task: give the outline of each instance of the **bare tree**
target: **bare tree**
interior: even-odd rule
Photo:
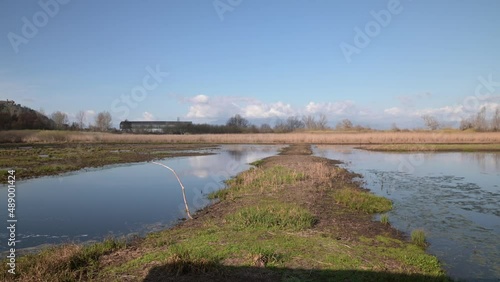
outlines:
[[[79,111],[76,115],[76,122],[77,124],[79,129],[82,130],[85,126],[86,117],[86,113],[83,111]]]
[[[302,117],[302,120],[306,129],[310,130],[314,130],[317,129],[317,124],[314,117],[315,116],[309,115]]]
[[[262,133],[272,133],[273,131],[270,125],[266,123],[265,123],[261,125],[259,130],[261,134]]]
[[[95,124],[96,128],[100,131],[107,131],[112,125],[112,118],[110,113],[106,111],[104,112],[99,112],[95,119]]]
[[[474,127],[473,124],[473,120],[470,118],[465,118],[461,120],[459,128],[462,130],[465,130],[470,129]]]
[[[274,132],[281,133],[285,132],[287,131],[286,124],[283,120],[279,119],[278,118],[275,122],[274,128]]]
[[[491,122],[491,130],[496,131],[500,131],[500,107],[497,107],[494,114],[492,119]]]
[[[292,116],[287,118],[286,125],[287,131],[291,132],[295,130],[304,128],[304,122],[301,121],[298,116]]]
[[[434,117],[430,115],[424,115],[420,118],[422,118],[427,128],[428,128],[431,130],[436,130],[438,129],[440,125],[437,119]]]
[[[482,107],[478,113],[477,114],[474,120],[474,128],[477,130],[482,131],[486,131],[488,128],[488,124],[486,118],[486,107]]]
[[[321,113],[319,116],[318,120],[316,121],[316,125],[318,129],[323,130],[324,130],[328,128],[328,120],[325,114]]]
[[[343,119],[343,120],[338,123],[337,122],[336,129],[341,130],[348,130],[353,128],[354,127],[352,122],[348,119]]]
[[[239,128],[245,128],[249,127],[250,124],[249,121],[238,114],[236,114],[236,115],[228,119],[227,123],[226,124],[227,126]]]
[[[64,125],[68,123],[68,118],[67,114],[60,111],[57,111],[51,114],[51,118],[54,122],[57,129],[63,129],[64,127]]]
[[[391,131],[393,131],[397,132],[401,131],[401,130],[397,125],[396,123],[392,123],[391,127]]]

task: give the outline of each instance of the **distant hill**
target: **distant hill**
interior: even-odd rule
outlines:
[[[0,100],[0,130],[19,129],[52,129],[55,125],[53,121],[49,118],[43,114],[30,108],[22,106],[18,104],[11,100]]]

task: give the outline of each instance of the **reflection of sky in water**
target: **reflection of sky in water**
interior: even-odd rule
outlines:
[[[170,226],[185,215],[180,186],[172,173],[165,168],[148,163],[137,163],[124,165],[109,166],[104,168],[67,174],[61,177],[44,177],[16,183],[17,189],[17,238],[21,241],[16,245],[17,249],[33,247],[42,244],[63,242],[73,240],[79,241],[98,240],[108,235],[123,235],[133,233],[143,233],[164,228]],[[225,145],[213,155],[172,158],[160,161],[175,169],[186,188],[186,194],[192,211],[202,208],[209,203],[205,195],[222,187],[223,181],[248,168],[248,163],[268,156],[275,155],[281,146]],[[7,199],[7,187],[2,185],[0,193],[2,199]],[[7,219],[6,209],[0,209],[0,218]],[[6,251],[6,244],[0,244],[0,251]],[[0,234],[3,239],[8,234],[2,229]]]
[[[347,168],[364,176],[365,186],[374,192],[392,199],[395,207],[388,215],[393,226],[409,234],[413,229],[424,228],[431,244],[428,250],[445,263],[445,267],[452,276],[473,281],[477,279],[492,279],[500,277],[500,187],[500,153],[389,153],[358,150],[345,146],[317,146],[314,150],[316,155],[344,161]]]

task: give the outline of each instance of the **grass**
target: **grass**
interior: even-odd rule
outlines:
[[[99,167],[112,164],[138,162],[147,161],[169,157],[187,155],[199,155],[204,153],[197,153],[193,150],[206,148],[209,147],[205,145],[183,144],[70,144],[32,144],[28,146],[21,146],[13,144],[6,144],[0,145],[0,175],[5,175],[9,169],[16,169],[16,178],[21,179],[25,179],[33,177],[49,175],[54,175],[89,167]]]
[[[443,273],[440,269],[440,264],[437,258],[425,253],[422,248],[411,244],[407,244],[400,240],[384,236],[376,236],[376,238],[363,238],[364,244],[364,248],[366,252],[366,257],[368,258],[373,255],[378,253],[384,254],[385,257],[395,259],[404,263],[406,267],[420,269],[429,274],[439,277]]]
[[[41,281],[119,281],[128,278],[139,281],[164,281],[168,280],[195,281],[201,280],[216,281],[222,277],[229,281],[236,272],[257,280],[276,281],[427,281],[448,281],[437,259],[414,244],[389,237],[385,234],[360,236],[357,232],[349,232],[352,223],[358,231],[363,225],[380,224],[372,222],[368,216],[350,208],[338,207],[346,210],[345,217],[331,219],[335,226],[324,226],[335,213],[331,212],[331,194],[327,189],[335,190],[345,186],[349,178],[342,176],[348,172],[339,168],[323,169],[315,162],[292,168],[279,165],[270,166],[266,161],[260,166],[247,171],[228,181],[225,196],[220,203],[209,208],[206,214],[200,213],[196,219],[188,221],[174,228],[150,234],[138,244],[119,252],[112,252],[123,247],[120,243],[108,242],[86,247],[75,245],[47,250],[39,254],[20,259],[18,268],[21,273],[15,278],[20,281],[36,280]],[[338,239],[339,227],[347,235],[349,240]],[[360,191],[349,199],[365,197],[370,194]],[[348,221],[349,215],[356,217],[356,222]],[[316,224],[320,216],[324,222]],[[390,206],[390,202],[384,204],[384,209]],[[380,202],[370,198],[368,202]],[[321,165],[328,166],[326,161]],[[318,212],[318,205],[322,206]]]
[[[424,250],[412,244],[388,237],[366,238],[357,243],[334,240],[321,233],[302,233],[305,231],[294,231],[250,225],[243,230],[236,230],[229,221],[228,224],[209,223],[200,228],[187,228],[183,230],[169,230],[148,238],[146,243],[158,246],[158,242],[168,238],[169,244],[159,243],[165,248],[156,248],[138,258],[123,265],[108,268],[104,271],[118,276],[138,271],[148,264],[158,262],[175,274],[194,272],[215,271],[217,275],[224,275],[223,261],[243,267],[262,266],[275,271],[279,281],[286,278],[295,281],[378,281],[430,281],[448,281],[441,268],[439,261],[433,256],[426,254]],[[394,279],[391,273],[383,274],[389,264],[400,272],[426,275],[425,278]],[[372,271],[365,274],[353,270],[362,269]],[[176,260],[176,265],[171,265],[172,255]]]
[[[336,202],[346,206],[352,209],[367,213],[379,213],[386,212],[392,209],[392,202],[384,197],[377,196],[373,194],[363,190],[354,188],[344,188],[334,192],[334,197]]]
[[[400,132],[378,131],[361,132],[339,131],[299,132],[280,134],[275,133],[265,134],[212,134],[190,135],[160,135],[120,134],[89,132],[57,131],[23,130],[0,131],[0,143],[49,143],[53,142],[74,143],[209,143],[213,144],[232,143],[240,143],[244,144],[253,143],[260,144],[277,143],[281,144],[285,143],[334,144],[410,144],[420,144],[424,143],[439,144],[500,143],[500,133],[493,132],[439,131],[422,131]]]
[[[113,239],[108,239],[102,242],[85,246],[73,244],[69,244],[50,248],[48,248],[37,254],[28,255],[18,258],[16,268],[16,275],[13,276],[7,273],[6,263],[2,263],[1,269],[0,280],[5,281],[13,281],[12,279],[23,281],[31,281],[35,276],[37,281],[72,281],[85,280],[86,278],[95,276],[99,268],[99,259],[104,255],[125,247],[125,242]]]
[[[411,234],[411,242],[418,246],[424,248],[427,246],[425,231],[421,229],[415,229],[417,230],[413,230]]]
[[[288,230],[297,231],[311,228],[315,222],[315,218],[311,213],[304,209],[295,205],[280,203],[274,203],[272,204],[268,204],[256,206],[246,207],[227,217],[228,222],[237,230],[244,230],[247,228],[256,228]]]
[[[204,253],[202,254],[190,251],[184,247],[174,245],[169,252],[173,253],[167,258],[166,263],[166,270],[171,273],[173,273],[177,276],[190,273],[205,273],[209,271],[213,271],[219,264],[218,258],[212,256],[208,253]]]
[[[380,222],[385,225],[388,225],[389,223],[389,218],[387,214],[382,214],[380,217]]]
[[[253,168],[239,175],[235,178],[226,181],[226,187],[227,188],[213,192],[207,196],[210,199],[226,199],[229,195],[238,196],[238,192],[243,193],[271,193],[276,192],[282,189],[284,185],[292,184],[305,179],[305,175],[281,166],[274,166],[274,167],[263,169],[258,168]],[[227,187],[231,187],[234,193],[230,194]]]
[[[261,166],[264,162],[264,160],[260,159],[262,160],[253,161],[255,162],[250,163],[250,165],[257,167]]]

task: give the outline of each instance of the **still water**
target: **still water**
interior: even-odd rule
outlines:
[[[428,251],[439,258],[450,276],[466,281],[500,281],[500,153],[399,153],[373,152],[355,149],[348,146],[314,146],[315,155],[343,161],[346,168],[362,175],[366,187],[376,194],[384,196],[392,200],[395,207],[388,214],[392,226],[408,234],[414,229],[421,228],[425,230],[430,245]]]
[[[46,244],[54,244],[66,242],[83,242],[103,239],[108,236],[122,236],[134,234],[143,235],[150,232],[168,228],[186,216],[180,187],[174,175],[168,169],[149,163],[134,163],[136,164],[118,165],[67,174],[57,177],[45,177],[16,183],[17,191],[16,199],[17,231],[17,250],[39,247]],[[282,146],[225,145],[213,151],[214,155],[170,158],[159,161],[175,170],[186,188],[186,194],[191,212],[201,209],[210,203],[206,195],[223,187],[223,181],[249,168],[251,162],[276,154]],[[7,187],[3,185],[0,189],[0,197],[6,206]],[[7,220],[7,208],[0,210],[0,219]],[[0,238],[7,238],[7,231],[4,227],[0,232]],[[0,252],[7,251],[7,244],[0,244]]]

